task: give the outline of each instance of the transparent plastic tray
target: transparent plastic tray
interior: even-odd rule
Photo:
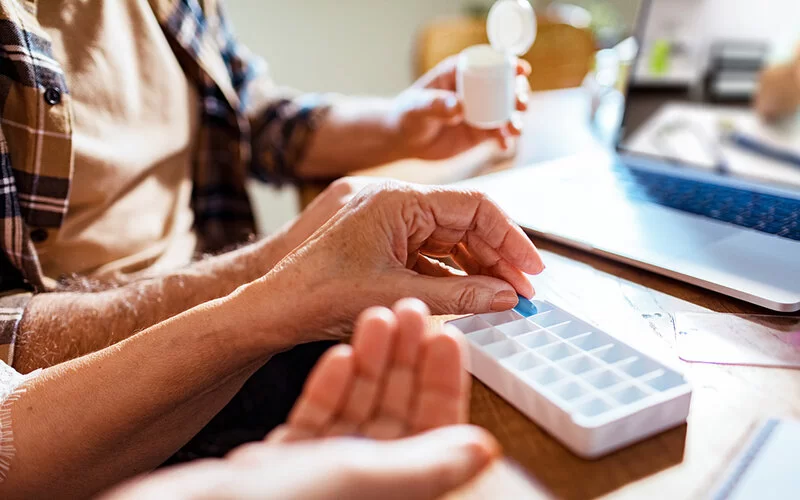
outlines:
[[[470,346],[470,372],[579,456],[591,459],[596,458],[685,422],[689,412],[691,387],[682,375],[609,334],[587,323],[546,301],[528,301],[523,299],[515,310],[466,317],[449,322],[465,334]]]

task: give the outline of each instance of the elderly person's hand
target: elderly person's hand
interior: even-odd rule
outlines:
[[[326,498],[371,499],[434,499],[469,482],[499,456],[499,445],[485,430],[466,426],[470,378],[463,368],[464,350],[460,333],[436,328],[426,329],[428,310],[420,301],[406,299],[396,304],[393,309],[373,308],[361,313],[351,345],[340,345],[329,350],[314,368],[286,424],[272,432],[265,441],[242,446],[221,460],[213,459],[162,470],[134,481],[107,496],[107,500],[118,500],[157,497],[180,498],[277,498],[309,499]]]
[[[490,130],[482,130],[471,127],[464,122],[463,108],[456,95],[456,71],[457,57],[450,57],[431,70],[396,98],[394,121],[400,132],[399,136],[405,149],[404,156],[432,160],[446,159],[465,151],[483,142],[494,140],[504,149],[509,148],[513,139],[521,134],[521,122],[510,122],[500,129]],[[518,79],[517,86],[517,110],[523,111],[527,110],[530,89],[527,78],[531,71],[530,64],[518,59],[517,68]]]
[[[452,57],[439,64],[410,87],[393,98],[336,98],[321,122],[295,171],[296,176],[308,179],[336,177],[355,170],[369,168],[404,159],[443,160],[453,157],[485,142],[494,141],[507,150],[521,133],[522,120],[515,119],[501,127],[491,130],[483,130],[472,127],[465,122],[463,108],[456,91],[456,58]],[[523,112],[527,109],[530,90],[526,76],[531,72],[529,64],[521,60],[517,62],[516,109]]]
[[[263,328],[282,333],[290,344],[338,337],[352,326],[352,321],[361,310],[374,305],[388,305],[403,297],[418,297],[437,314],[475,313],[506,310],[517,304],[517,293],[530,298],[535,292],[524,273],[538,274],[545,268],[537,250],[520,228],[492,201],[479,192],[402,184],[385,184],[364,189],[321,228],[263,278],[242,287],[226,299],[232,315],[240,319],[238,325],[249,331]],[[447,268],[435,258],[451,257],[464,272]]]
[[[786,63],[768,68],[761,75],[755,103],[755,109],[765,120],[776,120],[796,112],[800,106],[800,49],[797,54],[791,62]]]
[[[283,226],[274,236],[280,245],[280,260],[296,248],[321,227],[359,192],[368,185],[376,184],[381,182],[380,178],[370,177],[349,176],[335,180],[321,193],[296,217]]]

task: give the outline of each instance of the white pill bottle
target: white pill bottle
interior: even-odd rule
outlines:
[[[478,45],[470,47],[460,53],[457,65],[457,93],[464,106],[465,121],[471,126],[482,129],[495,129],[504,126],[511,118],[516,108],[516,58],[527,53],[535,41],[537,26],[534,11],[528,0],[497,0],[490,10],[487,21],[487,32],[491,45]]]

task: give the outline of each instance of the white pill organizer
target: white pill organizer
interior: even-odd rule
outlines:
[[[448,322],[466,334],[470,352],[470,372],[580,457],[594,459],[681,424],[687,420],[692,392],[687,380],[681,374],[607,333],[546,301],[521,299],[516,309],[510,311],[471,316]]]

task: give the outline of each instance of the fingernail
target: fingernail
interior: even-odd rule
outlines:
[[[518,299],[516,292],[512,291],[505,290],[496,294],[493,299],[491,306],[491,310],[496,312],[503,311],[510,309],[517,305]]]

